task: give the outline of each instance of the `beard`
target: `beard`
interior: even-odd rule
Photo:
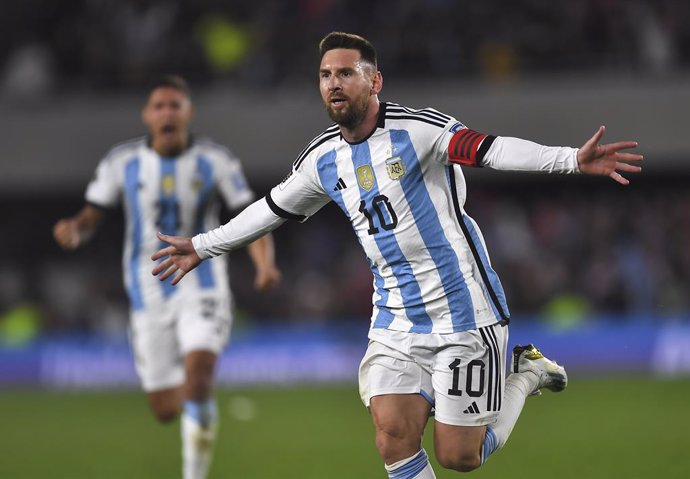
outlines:
[[[324,103],[325,107],[330,118],[338,125],[348,129],[353,129],[363,121],[366,116],[368,109],[368,95],[364,95],[353,100],[349,100],[347,106],[336,111],[327,100]]]

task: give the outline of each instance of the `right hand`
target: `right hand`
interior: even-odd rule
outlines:
[[[59,246],[65,250],[76,250],[81,244],[81,235],[78,226],[77,220],[73,218],[65,218],[60,220],[54,225],[53,232],[54,239],[55,239]]]
[[[197,267],[202,261],[194,249],[191,238],[166,235],[159,232],[157,235],[158,239],[171,245],[160,249],[150,257],[154,261],[164,259],[152,269],[152,274],[159,277],[162,282],[175,273],[175,275],[170,284],[175,285],[184,277],[186,273]]]

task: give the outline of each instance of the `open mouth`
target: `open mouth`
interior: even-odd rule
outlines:
[[[346,105],[347,101],[345,98],[339,98],[335,97],[337,98],[331,98],[330,100],[330,104],[335,107],[338,107]]]
[[[161,132],[165,134],[167,134],[174,133],[177,129],[175,125],[165,125],[161,128]]]

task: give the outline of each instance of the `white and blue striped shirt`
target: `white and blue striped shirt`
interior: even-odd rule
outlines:
[[[488,136],[470,130],[449,116],[432,109],[414,110],[390,103],[381,103],[377,127],[369,137],[355,144],[348,143],[341,136],[338,126],[334,125],[310,142],[294,163],[291,174],[266,197],[268,204],[275,214],[287,218],[304,220],[333,200],[350,219],[353,229],[367,256],[374,278],[372,328],[421,333],[451,333],[479,328],[510,318],[505,295],[498,277],[491,266],[488,253],[478,226],[465,212],[466,186],[460,164],[507,169],[521,169],[538,171],[577,172],[576,149],[561,147],[546,147],[522,140]]]
[[[247,183],[239,161],[225,148],[208,140],[194,139],[186,150],[176,157],[162,157],[149,146],[146,138],[142,137],[114,146],[99,163],[94,179],[88,185],[85,196],[88,203],[103,208],[113,208],[122,202],[126,218],[125,244],[123,250],[123,263],[124,281],[133,311],[159,304],[174,295],[216,289],[229,295],[226,261],[220,259],[204,262],[188,280],[177,286],[172,286],[169,280],[162,282],[151,274],[150,256],[164,245],[155,238],[157,230],[167,234],[190,236],[217,226],[219,222],[219,194],[231,210],[241,209],[255,198]]]

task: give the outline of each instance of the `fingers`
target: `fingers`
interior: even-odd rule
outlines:
[[[155,261],[166,256],[168,256],[172,255],[175,251],[175,247],[171,246],[167,246],[167,247],[161,249],[155,252],[151,257],[152,260]]]
[[[616,153],[615,157],[617,161],[631,161],[633,162],[642,161],[644,157],[641,155],[629,153]]]
[[[180,270],[179,270],[176,275],[171,282],[172,285],[177,285],[186,274],[186,271]]]
[[[624,149],[636,148],[638,146],[638,142],[634,141],[621,141],[605,145],[601,145],[606,147],[608,152],[617,152]]]
[[[616,165],[616,170],[619,170],[627,172],[636,173],[640,172],[642,169],[640,166],[632,165],[625,163],[617,162]]]
[[[603,126],[600,126],[596,133],[587,141],[583,147],[585,148],[589,147],[594,148],[600,141],[605,131],[605,126],[601,125]]]
[[[168,257],[167,259],[163,261],[158,264],[153,268],[152,273],[155,277],[156,276],[174,264],[172,258]]]
[[[171,264],[160,276],[159,274],[159,279],[160,281],[164,281],[179,270],[178,266],[174,264]]]
[[[65,250],[74,250],[80,245],[80,237],[76,227],[68,220],[63,219],[56,223],[53,228],[53,237],[60,247]]]
[[[165,281],[174,274],[176,274],[171,282],[172,285],[176,285],[185,275],[186,271],[182,270],[179,266],[175,264],[172,258],[168,257],[167,259],[156,265],[152,271],[153,276],[158,276],[160,281]]]
[[[615,181],[625,186],[629,185],[629,180],[628,180],[618,173],[619,172],[613,171],[609,176]]]

